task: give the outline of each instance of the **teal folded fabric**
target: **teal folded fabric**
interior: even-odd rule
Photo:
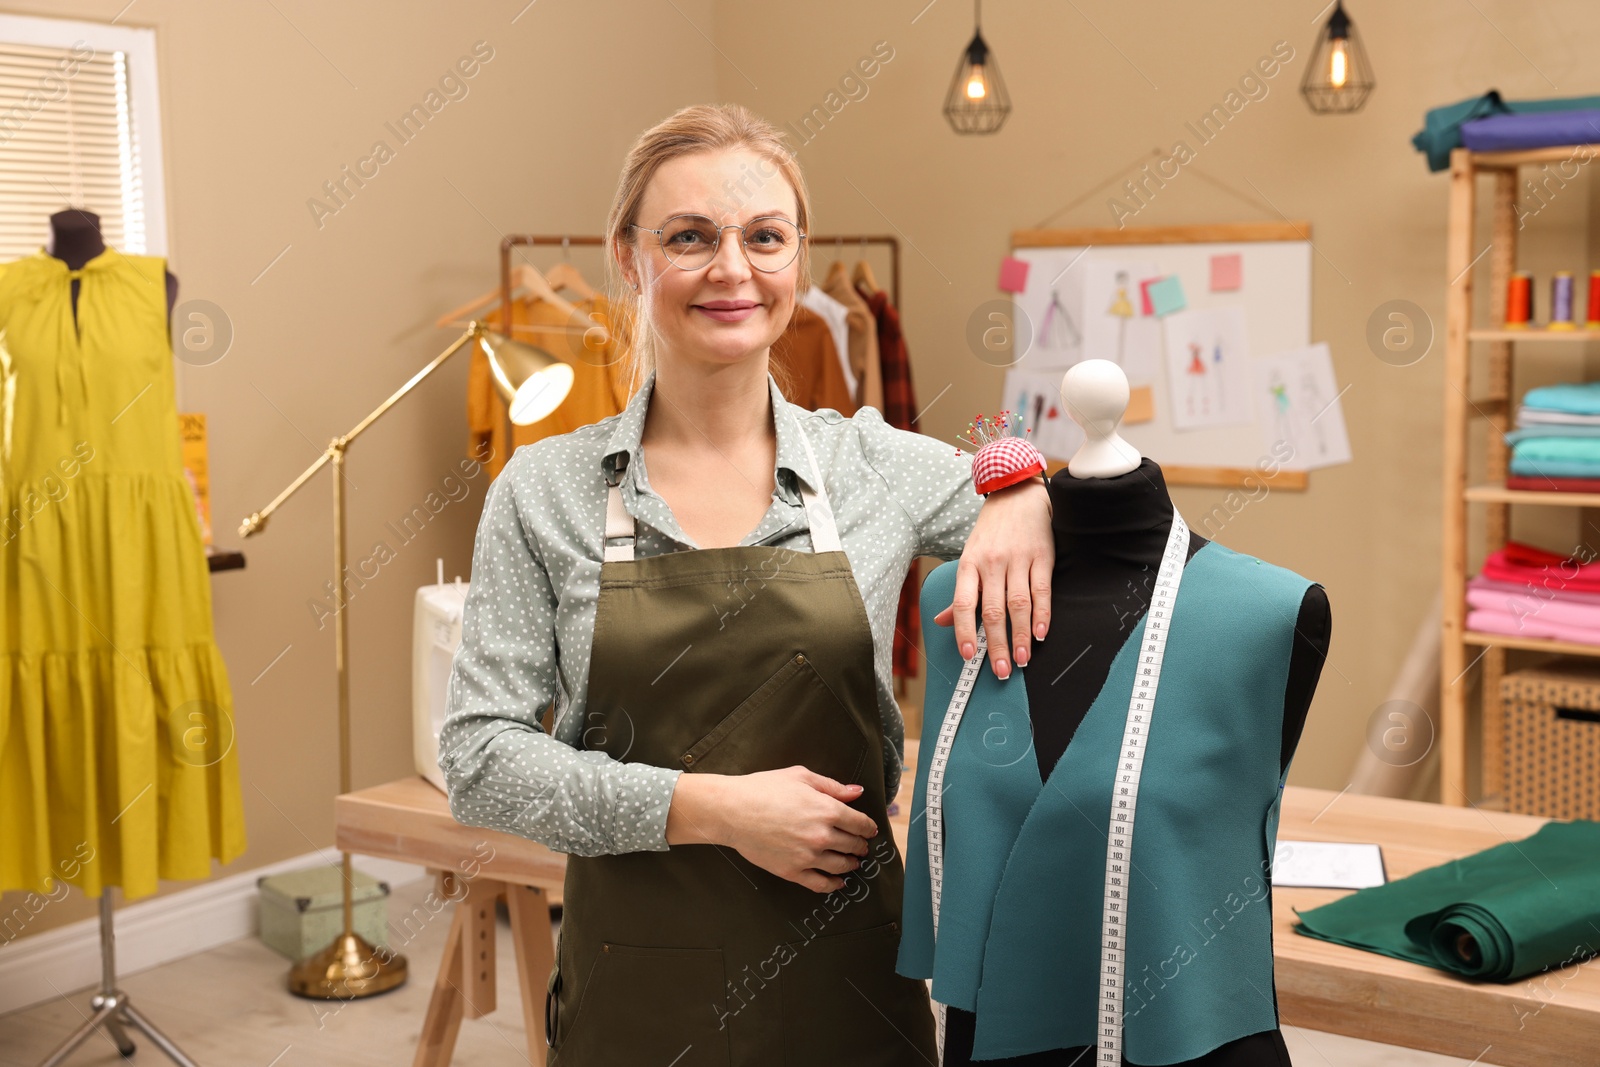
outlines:
[[[1600,414],[1600,382],[1585,382],[1581,383],[1563,383],[1531,389],[1525,393],[1522,402],[1522,407],[1544,410],[1586,415]]]
[[[1412,145],[1426,157],[1430,171],[1441,171],[1448,168],[1451,149],[1462,146],[1461,125],[1466,122],[1494,115],[1533,112],[1585,109],[1600,107],[1600,97],[1588,97],[1518,101],[1504,101],[1497,91],[1491,90],[1486,94],[1429,110],[1425,115],[1423,129],[1412,138]]]
[[[1539,460],[1527,458],[1517,458],[1514,454],[1508,468],[1511,474],[1522,477],[1569,478],[1600,478],[1600,464],[1578,461]]]
[[[1600,948],[1600,822],[1549,822],[1531,837],[1492,848],[1341,899],[1300,914],[1294,929],[1300,934],[1430,966],[1466,977],[1509,983],[1559,964],[1563,965],[1593,956]]]

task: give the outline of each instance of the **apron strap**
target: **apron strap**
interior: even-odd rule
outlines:
[[[635,528],[634,519],[624,506],[619,485],[610,485],[608,491],[606,523],[603,558],[605,562],[634,560]],[[842,549],[835,518],[825,492],[814,492],[802,481],[800,493],[807,515],[814,552],[838,551]],[[802,429],[800,436],[818,486],[823,484],[812,446]]]

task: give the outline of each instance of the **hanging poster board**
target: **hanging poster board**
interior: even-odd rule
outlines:
[[[1016,410],[1019,399],[1028,401],[1027,419],[1059,409],[1059,382],[1066,369],[1083,358],[1110,358],[1127,372],[1133,393],[1121,433],[1133,446],[1160,463],[1170,484],[1229,486],[1264,477],[1263,466],[1276,468],[1274,488],[1304,489],[1307,473],[1274,463],[1265,430],[1275,416],[1263,359],[1310,347],[1311,251],[1309,222],[1288,221],[1171,227],[1020,230],[1011,234],[1012,257],[1029,264],[1025,287],[1015,294],[1015,343],[1023,347],[1004,406]],[[1059,418],[1035,439],[1057,470],[1081,434]]]

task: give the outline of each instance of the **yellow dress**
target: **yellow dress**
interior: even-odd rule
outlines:
[[[212,857],[227,864],[246,848],[229,677],[213,638],[209,577],[192,493],[182,469],[167,318],[164,259],[107,250],[76,272],[43,251],[0,267],[0,644],[0,887],[49,894],[56,878],[97,897],[105,885],[118,885],[129,900],[156,892],[159,879],[202,879],[212,875]],[[82,336],[73,326],[71,278],[81,277],[78,313]]]

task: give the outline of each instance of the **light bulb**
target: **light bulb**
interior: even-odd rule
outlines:
[[[976,100],[984,99],[987,93],[982,67],[974,67],[969,76],[966,87],[966,94],[969,99]]]
[[[1347,81],[1348,71],[1347,40],[1343,38],[1339,38],[1332,41],[1332,49],[1330,55],[1330,69],[1329,78],[1331,86],[1335,89],[1343,89]]]

